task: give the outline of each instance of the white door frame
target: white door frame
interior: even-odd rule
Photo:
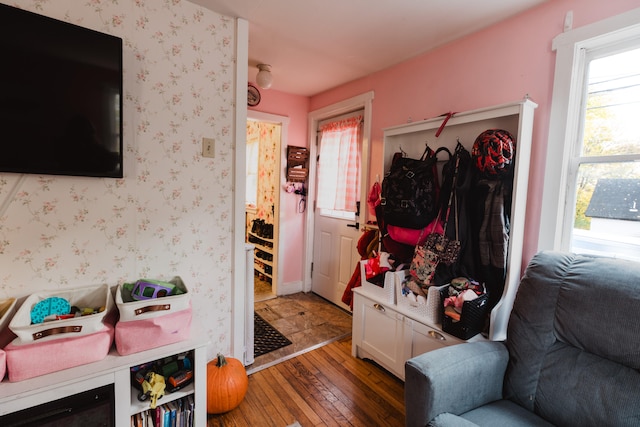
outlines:
[[[246,285],[245,219],[246,163],[246,139],[247,105],[244,101],[247,95],[248,69],[248,54],[249,31],[248,21],[238,18],[236,22],[235,101],[235,112],[233,134],[234,166],[233,228],[232,233],[233,261],[231,283],[232,306],[231,311],[231,353],[233,357],[241,361],[245,361],[247,327]]]
[[[310,156],[309,169],[309,180],[307,201],[311,203],[306,211],[306,230],[304,254],[303,287],[304,292],[311,291],[312,280],[311,282],[315,220],[314,216],[315,210],[316,169],[317,147],[316,140],[318,123],[323,120],[359,109],[364,109],[363,119],[364,119],[361,159],[362,178],[361,183],[361,219],[366,219],[366,200],[368,184],[370,156],[370,149],[372,106],[374,95],[373,90],[365,93],[326,107],[310,112],[308,116],[308,144]]]
[[[282,184],[286,182],[286,177],[284,165],[286,164],[287,154],[288,128],[290,121],[289,117],[256,111],[252,110],[248,110],[247,115],[247,120],[251,120],[281,125],[281,136],[279,149],[280,159],[279,165],[278,196],[276,203],[280,203],[285,193]],[[278,216],[274,218],[274,239],[276,243],[277,253],[275,259],[277,264],[281,264],[282,256],[282,250],[283,246],[281,243],[280,226],[282,211],[278,205],[277,209]],[[281,270],[278,265],[274,265],[274,269],[276,280],[274,294],[279,295],[278,290],[282,291],[282,277]]]

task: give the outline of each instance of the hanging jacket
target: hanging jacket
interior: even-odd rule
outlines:
[[[358,241],[357,248],[362,260],[370,258],[377,248],[379,239],[379,230],[366,230]],[[353,273],[343,293],[341,300],[344,304],[349,305],[352,310],[353,308],[353,288],[361,286],[361,276],[360,263],[357,263]]]

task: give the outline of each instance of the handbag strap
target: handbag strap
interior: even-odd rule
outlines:
[[[420,158],[421,161],[424,161],[430,158],[434,158],[436,154],[430,147],[428,144],[426,144],[425,149],[423,153]]]
[[[445,234],[446,232],[448,223],[451,209],[452,202],[455,191],[456,184],[459,168],[460,157],[457,154],[456,157],[455,166],[451,189],[448,202],[446,215],[444,224],[443,228]],[[457,203],[456,206],[457,209]],[[456,217],[457,219],[457,214]]]

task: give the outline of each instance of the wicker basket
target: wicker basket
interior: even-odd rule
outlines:
[[[361,282],[363,289],[378,298],[383,302],[394,305],[396,304],[395,298],[396,296],[395,290],[396,286],[396,277],[400,276],[404,278],[404,271],[394,272],[388,271],[390,272],[385,273],[384,278],[383,286],[379,286],[376,284],[366,280],[366,271],[365,267],[367,260],[360,261]]]
[[[427,296],[425,303],[420,303],[407,294],[403,289],[404,278],[398,283],[397,290],[397,305],[414,314],[424,320],[429,324],[433,326],[441,324],[442,307],[440,290],[449,285],[437,286],[430,286],[426,292]]]
[[[456,321],[447,316],[442,315],[442,330],[449,334],[464,340],[468,340],[482,331],[485,323],[488,304],[488,294],[484,293],[474,300],[470,301],[465,301],[463,304],[460,320]],[[442,302],[448,295],[448,286],[444,286],[440,291]],[[444,312],[444,308],[441,303],[442,314]]]

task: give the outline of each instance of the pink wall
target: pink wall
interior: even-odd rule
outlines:
[[[604,3],[600,0],[550,0],[549,2],[506,21],[398,65],[309,98],[262,90],[262,101],[257,110],[291,117],[289,140],[290,145],[307,145],[307,113],[369,91],[374,91],[372,130],[371,177],[381,173],[383,128],[404,123],[410,118],[415,121],[440,115],[449,111],[464,111],[519,100],[527,94],[538,104],[534,126],[523,265],[527,263],[537,250],[549,119],[555,62],[555,53],[550,49],[553,38],[562,32],[566,11],[574,11],[573,29],[639,7],[638,0],[610,0]],[[287,234],[285,262],[281,263],[284,282],[302,280],[301,255],[303,251],[303,215],[297,214],[291,200],[285,199],[282,225]]]
[[[551,50],[552,39],[562,32],[566,11],[573,10],[575,28],[639,7],[638,0],[552,0],[547,3],[506,21],[401,64],[312,97],[310,107],[312,111],[371,90],[375,93],[373,108],[371,170],[370,178],[381,173],[382,128],[405,123],[410,117],[413,121],[437,116],[450,111],[464,111],[519,100],[527,94],[539,105],[535,115],[523,262],[525,266],[537,250],[550,109],[556,53]]]
[[[281,275],[282,283],[297,282],[302,281],[303,271],[302,259],[304,244],[304,224],[305,214],[297,211],[300,197],[293,194],[281,193],[280,200],[280,236],[287,236],[279,241],[282,257],[279,261],[279,271]],[[287,144],[295,146],[307,146],[308,133],[307,128],[307,119],[310,101],[308,97],[287,94],[269,89],[271,90],[261,90],[261,101],[258,106],[249,109],[266,113],[289,117],[288,136]],[[286,146],[281,149],[286,150]]]

